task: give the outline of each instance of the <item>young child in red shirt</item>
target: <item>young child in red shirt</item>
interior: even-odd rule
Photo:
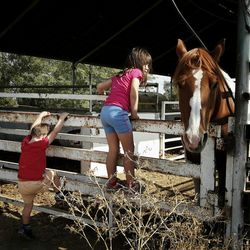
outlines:
[[[18,188],[24,202],[24,207],[22,213],[22,225],[19,231],[20,234],[26,238],[31,239],[35,238],[29,225],[31,212],[33,207],[34,199],[38,193],[48,191],[49,187],[53,187],[56,194],[55,198],[61,195],[60,190],[61,185],[59,176],[54,171],[46,169],[46,150],[53,141],[62,128],[65,120],[69,113],[62,113],[59,118],[57,123],[54,128],[50,133],[49,130],[49,125],[45,123],[41,123],[43,118],[50,115],[50,113],[46,111],[42,111],[39,115],[35,121],[32,125],[30,130],[30,134],[24,138],[21,144],[21,153],[19,161],[18,180]]]

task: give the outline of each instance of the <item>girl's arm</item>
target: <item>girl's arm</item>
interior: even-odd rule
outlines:
[[[97,85],[97,93],[100,94],[104,94],[104,91],[110,89],[112,85],[112,80],[111,78],[102,82]]]
[[[130,95],[130,101],[131,115],[131,119],[139,119],[139,117],[137,113],[138,109],[139,97],[139,90],[140,82],[138,78],[133,78],[132,81]]]

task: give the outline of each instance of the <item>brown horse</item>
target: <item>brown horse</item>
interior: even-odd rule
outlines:
[[[179,106],[181,114],[181,119],[184,125],[185,130],[182,136],[182,140],[186,153],[186,159],[198,164],[200,163],[200,153],[203,149],[207,140],[209,124],[214,123],[222,126],[221,133],[222,138],[226,139],[228,136],[228,117],[234,115],[234,98],[229,84],[232,84],[227,80],[231,78],[219,67],[219,61],[224,51],[225,41],[221,41],[211,52],[203,48],[195,48],[188,51],[183,41],[178,39],[176,50],[179,60],[173,78],[173,82],[178,88],[179,102]],[[215,150],[215,166],[218,173],[218,183],[219,205],[224,205],[225,187],[226,155],[226,147],[225,144],[223,148]],[[197,183],[199,187],[199,182],[195,181],[196,192],[198,192]]]

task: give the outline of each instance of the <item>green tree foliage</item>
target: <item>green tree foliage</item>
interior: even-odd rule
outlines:
[[[84,64],[78,64],[75,68],[75,77],[73,77],[73,64],[70,62],[47,59],[27,56],[5,53],[0,53],[0,92],[6,92],[49,93],[62,93],[89,94],[90,92],[90,84],[92,85],[92,93],[95,94],[95,85],[104,79],[110,77],[118,72],[118,69],[107,68]],[[18,100],[19,104],[33,105],[46,107],[49,106],[55,106],[55,100],[34,100],[36,99],[29,100]],[[57,107],[68,106],[75,106],[75,101],[57,101],[56,105]],[[9,98],[1,98],[0,103],[2,105],[17,105],[17,103]],[[80,100],[77,106],[82,107],[88,106],[86,102]],[[72,88],[77,86],[76,90]],[[69,88],[63,88],[65,86]],[[57,87],[62,86],[62,88]]]
[[[5,53],[0,53],[0,86],[7,86],[40,85],[38,86],[54,84],[59,85],[72,85],[73,77],[72,63],[70,62],[53,60],[47,59],[13,54]],[[76,85],[89,85],[90,73],[94,85],[100,81],[113,75],[119,71],[116,69],[103,67],[84,64],[78,64],[76,67]]]

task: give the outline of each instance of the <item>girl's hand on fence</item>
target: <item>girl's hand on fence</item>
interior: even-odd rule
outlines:
[[[140,119],[138,115],[132,115],[134,116],[130,115],[129,118],[131,120],[139,120]]]
[[[98,86],[97,87],[97,93],[101,95],[105,94],[104,93],[104,90],[100,88],[102,87]]]

